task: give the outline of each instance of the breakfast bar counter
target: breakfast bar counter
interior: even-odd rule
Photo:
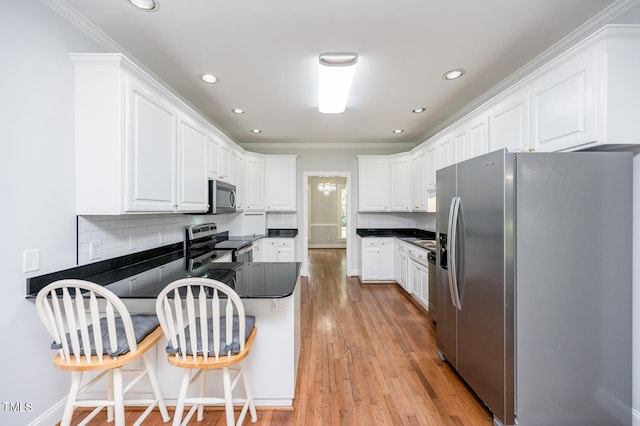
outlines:
[[[255,316],[258,333],[250,354],[246,360],[254,401],[257,406],[292,407],[300,352],[300,296],[299,281],[300,263],[246,262],[213,262],[191,270],[186,267],[184,257],[179,250],[166,248],[141,255],[129,256],[125,259],[113,259],[27,279],[27,299],[35,299],[38,291],[49,283],[59,279],[71,278],[88,280],[105,286],[121,298],[131,313],[155,313],[156,296],[168,284],[181,278],[198,277],[215,279],[232,287],[241,296],[247,315]],[[156,369],[162,393],[168,405],[175,405],[182,371],[168,364],[165,351],[166,343],[164,337],[155,348]],[[212,391],[219,392],[214,380],[210,380],[206,385]],[[145,397],[147,390],[141,386],[140,397]]]

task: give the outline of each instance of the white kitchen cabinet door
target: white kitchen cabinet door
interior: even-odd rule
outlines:
[[[390,182],[389,199],[390,211],[401,212],[409,212],[412,191],[410,178],[411,166],[411,156],[404,154],[390,157]]]
[[[489,115],[490,131],[490,151],[493,151],[505,148],[513,152],[529,151],[536,148],[529,145],[529,105],[528,96],[525,92],[511,97],[499,104],[491,110]]]
[[[177,178],[177,202],[176,211],[181,212],[197,212],[207,210],[208,205],[207,152],[208,139],[204,129],[180,116],[178,127],[177,156],[178,163]]]
[[[239,212],[245,211],[246,203],[245,205],[246,195],[246,163],[244,155],[239,151],[234,150],[232,153],[232,161],[234,165],[234,170],[232,183],[236,185],[236,211]]]
[[[436,142],[437,146],[437,163],[436,167],[438,170],[447,167],[452,164],[455,160],[454,155],[454,149],[453,139],[451,135],[447,135]]]
[[[275,239],[271,238],[264,238],[260,240],[261,261],[266,262],[275,262],[277,257],[276,243]]]
[[[409,256],[409,274],[410,292],[415,299],[428,309],[428,265],[420,263]]]
[[[467,150],[468,146],[468,128],[464,125],[454,130],[453,135],[453,141],[455,156],[454,162],[457,163],[465,160],[469,158]]]
[[[265,211],[296,211],[296,155],[289,155],[283,156],[276,155],[265,157]]]
[[[390,211],[389,203],[390,181],[389,160],[389,156],[358,156],[359,178],[359,211],[382,212],[386,212]]]
[[[218,180],[230,182],[230,175],[231,149],[227,144],[223,142],[218,142]]]
[[[489,135],[488,116],[484,113],[469,124],[467,131],[467,135],[465,149],[465,153],[466,159],[474,158],[489,152]]]
[[[295,262],[295,253],[294,238],[289,238],[287,239],[278,239],[276,242],[276,262]]]
[[[429,296],[428,292],[429,288],[428,273],[428,265],[416,263],[416,267],[415,271],[417,275],[417,285],[418,291],[416,295],[419,301],[424,307],[428,309],[429,303]]]
[[[245,157],[246,169],[245,198],[245,211],[250,211],[252,212],[265,210],[265,160],[263,156],[247,153]]]
[[[404,289],[406,290],[408,283],[408,255],[407,250],[406,243],[397,240],[396,251],[395,279],[398,284]]]
[[[362,281],[394,281],[395,277],[394,272],[394,238],[383,238],[370,237],[366,238],[362,238]]]
[[[126,84],[129,110],[127,128],[126,147],[128,154],[128,167],[126,167],[126,178],[127,186],[125,211],[166,212],[174,211],[177,206],[175,198],[176,168],[176,131],[177,109],[161,97],[153,93],[149,88],[130,77]]]
[[[595,111],[595,101],[598,95],[597,74],[597,57],[588,51],[562,61],[562,66],[555,66],[538,78],[531,92],[532,108],[532,133],[533,143],[539,150],[548,152],[560,150],[594,141]]]
[[[413,153],[411,160],[411,181],[412,197],[411,210],[415,212],[427,212],[427,169],[426,150],[422,148]]]
[[[435,192],[436,188],[436,181],[437,159],[437,145],[432,143],[426,147],[427,171],[427,190]]]
[[[220,158],[220,149],[219,142],[216,138],[209,135],[207,139],[207,153],[208,177],[209,179],[218,180],[220,174],[219,170]]]
[[[261,257],[263,262],[295,262],[295,243],[294,238],[262,238],[260,242]]]

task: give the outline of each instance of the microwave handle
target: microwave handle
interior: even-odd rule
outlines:
[[[234,208],[236,207],[236,192],[235,190],[231,190],[229,194],[229,198],[230,206]]]

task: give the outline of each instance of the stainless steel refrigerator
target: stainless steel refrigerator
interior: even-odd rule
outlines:
[[[438,304],[437,341],[441,358],[446,359],[493,413],[494,423],[506,425],[631,425],[632,255],[632,154],[623,152],[535,153],[510,153],[500,150],[437,171],[437,214],[436,219]]]

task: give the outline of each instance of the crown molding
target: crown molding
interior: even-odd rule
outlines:
[[[388,142],[374,143],[371,142],[367,143],[306,143],[266,142],[261,143],[244,143],[239,145],[246,150],[258,149],[369,149],[373,148],[396,149],[412,149],[418,144],[414,143],[392,143]]]

